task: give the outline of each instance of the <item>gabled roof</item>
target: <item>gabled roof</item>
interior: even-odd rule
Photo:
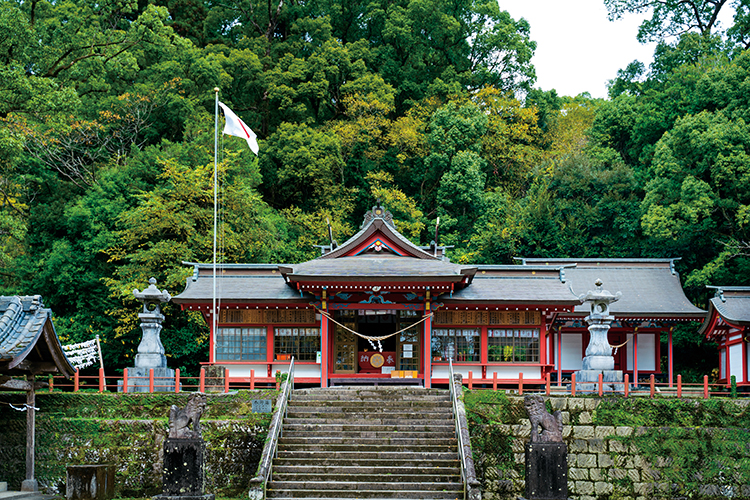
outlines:
[[[470,283],[477,267],[453,264],[427,252],[407,239],[397,231],[390,212],[377,205],[372,210],[366,213],[361,230],[342,245],[315,259],[300,264],[278,267],[284,277],[292,286],[307,283],[320,283],[332,280],[364,282],[422,282],[426,284],[454,284],[458,289]]]
[[[348,256],[359,255],[373,244],[379,238],[398,255],[407,256],[419,259],[434,260],[442,260],[428,253],[413,243],[396,230],[395,224],[391,213],[378,205],[365,214],[364,221],[361,230],[340,246],[314,260],[333,259]]]
[[[564,258],[549,259],[545,258],[526,258],[520,259],[525,265],[574,266],[565,269],[565,278],[573,294],[579,296],[594,288],[596,279],[602,279],[603,288],[612,293],[622,292],[622,298],[610,305],[610,311],[617,317],[660,318],[679,318],[701,320],[705,318],[706,312],[692,304],[685,295],[678,274],[674,268],[674,262],[679,259],[638,259],[616,258],[610,259],[588,258],[584,259]],[[585,315],[590,312],[588,305],[580,304],[575,307],[575,314]]]
[[[282,274],[291,281],[314,281],[332,279],[337,279],[351,281],[381,279],[389,281],[397,280],[404,281],[431,281],[435,280],[451,282],[459,282],[467,277],[471,277],[476,271],[476,267],[449,263],[439,260],[431,260],[405,256],[401,257],[393,256],[360,255],[333,259],[321,258],[288,267],[280,267]]]
[[[0,296],[0,357],[0,374],[15,376],[58,372],[68,378],[76,372],[63,352],[51,320],[52,316],[51,310],[43,307],[41,296]]]
[[[727,324],[737,327],[746,327],[750,326],[750,287],[742,287],[738,286],[728,287],[718,287],[710,286],[709,288],[716,290],[715,296],[709,300],[708,321],[705,321],[698,333],[712,335],[716,332],[709,332],[707,331],[711,326],[716,324],[713,317],[717,315]]]

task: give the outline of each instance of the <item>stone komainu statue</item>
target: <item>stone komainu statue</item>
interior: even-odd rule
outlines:
[[[531,424],[531,442],[563,442],[562,430],[563,430],[561,410],[555,411],[553,415],[547,412],[543,398],[538,395],[526,395],[524,401],[524,405],[528,414]],[[542,431],[539,435],[538,427],[542,426]]]
[[[185,408],[179,408],[172,404],[169,416],[169,438],[186,439],[201,439],[200,419],[206,407],[207,399],[205,395],[200,393],[194,393],[189,398]]]

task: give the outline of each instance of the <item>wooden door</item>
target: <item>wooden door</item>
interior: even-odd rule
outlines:
[[[341,374],[352,374],[356,373],[357,361],[357,351],[358,339],[356,335],[336,324],[334,335],[334,354],[333,358],[334,364],[333,369],[334,373]]]
[[[398,334],[397,345],[397,370],[404,370],[419,371],[420,348],[419,335],[420,327],[414,327]]]

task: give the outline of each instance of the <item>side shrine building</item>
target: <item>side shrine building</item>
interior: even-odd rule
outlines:
[[[453,360],[454,370],[478,384],[517,383],[520,375],[527,383],[543,383],[550,372],[559,381],[579,369],[588,342],[584,309],[578,296],[594,288],[595,279],[601,279],[606,289],[624,294],[611,308],[616,317],[609,343],[616,347],[616,367],[637,376],[664,373],[671,378],[671,330],[677,322],[702,321],[706,312],[693,306],[685,296],[672,259],[522,259],[518,265],[465,265],[448,262],[443,246],[419,247],[400,234],[389,212],[378,205],[366,214],[360,231],[340,246],[324,247],[321,257],[299,264],[222,264],[217,267],[216,286],[218,325],[211,328],[208,365],[225,367],[230,382],[248,382],[253,370],[257,382],[271,382],[276,371],[285,369],[294,355],[296,382],[326,386],[358,379],[405,377],[420,379],[426,387],[448,383],[449,360]],[[214,292],[213,265],[193,263],[194,273],[183,292],[172,300],[186,310],[201,311],[209,326],[215,324],[211,315]],[[661,352],[660,335],[668,337],[668,353]]]

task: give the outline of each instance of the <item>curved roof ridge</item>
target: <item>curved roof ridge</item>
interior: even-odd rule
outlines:
[[[312,260],[325,259],[331,259],[341,257],[376,231],[379,230],[404,246],[413,257],[421,259],[442,260],[441,258],[432,255],[424,250],[400,233],[396,228],[391,213],[380,205],[376,205],[372,210],[366,213],[362,228],[354,235],[341,245],[327,253]]]
[[[19,324],[23,318],[23,305],[20,296],[9,296],[2,298],[8,300],[8,304],[7,308],[0,318],[0,359],[2,359],[4,353],[9,352],[15,344],[14,341],[16,337],[10,334],[15,330],[15,325]]]

